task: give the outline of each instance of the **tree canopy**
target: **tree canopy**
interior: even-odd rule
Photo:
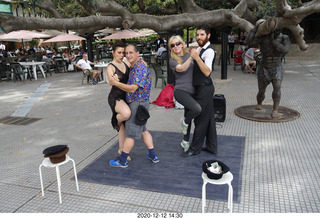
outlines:
[[[45,16],[27,17],[15,16],[5,13],[0,13],[0,27],[6,32],[24,29],[49,29],[74,30],[82,34],[89,33],[93,33],[98,30],[108,27],[113,28],[130,28],[134,29],[149,28],[157,32],[169,31],[176,28],[185,27],[193,27],[205,23],[214,28],[237,27],[249,33],[257,21],[262,18],[266,20],[262,28],[260,34],[264,34],[275,29],[279,29],[286,28],[292,32],[301,50],[306,50],[308,47],[304,40],[304,31],[299,24],[303,18],[314,13],[320,12],[320,0],[303,1],[299,0],[277,0],[273,1],[269,0],[231,0],[229,1],[223,0],[152,0],[44,0],[29,0],[27,5],[35,10],[44,12]]]

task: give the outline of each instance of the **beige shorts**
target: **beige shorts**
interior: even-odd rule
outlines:
[[[95,73],[101,73],[99,70],[87,69],[85,72],[86,75],[89,75]]]
[[[252,64],[256,64],[256,61],[254,60],[245,60],[245,64],[247,65]]]

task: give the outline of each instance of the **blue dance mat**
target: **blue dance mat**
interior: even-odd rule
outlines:
[[[232,184],[234,191],[234,202],[239,202],[239,198],[241,189],[241,178],[243,153],[245,138],[234,136],[218,136],[218,153],[214,155],[203,150],[198,156],[184,157],[180,156],[184,149],[179,145],[183,137],[181,133],[167,132],[150,131],[153,137],[156,152],[161,161],[155,164],[146,158],[148,151],[142,140],[136,140],[135,145],[130,154],[132,160],[127,168],[117,168],[109,166],[109,161],[117,157],[118,143],[115,144],[98,158],[82,170],[78,175],[79,180],[93,183],[131,188],[151,191],[163,193],[167,193],[192,197],[201,198],[201,191],[203,182],[201,176],[203,162],[207,160],[217,160],[221,161],[227,165],[234,177]],[[223,201],[227,201],[228,185],[215,185],[207,184],[207,199]]]

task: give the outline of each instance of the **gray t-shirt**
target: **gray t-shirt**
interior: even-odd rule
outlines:
[[[187,70],[183,72],[176,72],[175,70],[177,65],[179,65],[179,63],[175,60],[171,58],[170,57],[169,64],[169,65],[175,75],[176,78],[175,83],[175,89],[183,90],[189,93],[194,94],[195,92],[195,90],[192,84],[193,80],[193,69],[194,65],[193,60],[190,64]],[[188,53],[181,57],[183,62],[184,63],[190,56],[190,54]]]
[[[253,48],[249,48],[246,53],[250,56],[253,57],[254,57],[254,52]],[[245,56],[245,61],[249,60],[249,61],[253,59],[248,58],[250,57]]]

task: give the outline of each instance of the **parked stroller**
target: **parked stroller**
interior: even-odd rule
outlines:
[[[242,54],[243,56],[243,51],[239,50],[235,52],[234,57],[234,65],[233,69],[236,70],[236,66],[239,66],[237,65],[241,66],[241,70],[243,70],[244,66],[243,65],[243,59]]]

